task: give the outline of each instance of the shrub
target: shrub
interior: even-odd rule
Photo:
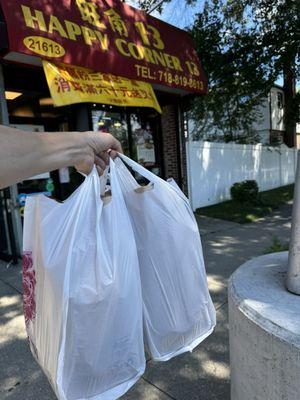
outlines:
[[[232,200],[236,201],[240,203],[248,203],[255,204],[258,200],[258,195],[259,189],[256,181],[254,180],[246,180],[242,182],[238,182],[234,183],[230,190]]]

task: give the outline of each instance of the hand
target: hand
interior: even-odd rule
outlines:
[[[120,142],[116,139],[110,134],[105,132],[86,132],[81,134],[84,138],[85,144],[87,147],[87,152],[82,161],[74,166],[79,171],[85,174],[89,174],[95,163],[99,175],[102,175],[105,169],[109,163],[109,157],[115,158],[117,156],[117,152],[122,152],[122,148]]]

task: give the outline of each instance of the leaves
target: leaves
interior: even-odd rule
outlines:
[[[282,76],[285,69],[291,70],[295,79],[300,79],[300,0],[205,0],[203,12],[196,15],[195,23],[189,30],[193,37],[198,54],[209,80],[209,92],[207,96],[198,97],[192,102],[191,115],[196,121],[194,133],[197,138],[205,136],[209,132],[210,136],[223,134],[224,139],[232,138],[237,141],[241,137],[254,142],[258,139],[253,127],[253,122],[260,118],[258,106],[262,104],[275,81]],[[299,120],[299,110],[300,96],[298,93],[287,105],[286,115],[293,121]],[[161,11],[166,2],[172,1],[142,0],[138,2],[148,10],[158,5]]]

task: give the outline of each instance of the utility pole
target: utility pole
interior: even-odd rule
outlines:
[[[289,249],[288,266],[287,278],[286,285],[288,290],[293,293],[300,295],[300,152],[298,149],[297,156],[297,166],[295,178],[294,195],[293,209],[292,216],[291,237]]]

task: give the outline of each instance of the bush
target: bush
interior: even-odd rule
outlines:
[[[258,195],[259,189],[256,181],[254,180],[244,180],[246,181],[234,183],[230,190],[232,200],[236,201],[240,203],[249,203],[253,204],[257,203],[258,199]]]

